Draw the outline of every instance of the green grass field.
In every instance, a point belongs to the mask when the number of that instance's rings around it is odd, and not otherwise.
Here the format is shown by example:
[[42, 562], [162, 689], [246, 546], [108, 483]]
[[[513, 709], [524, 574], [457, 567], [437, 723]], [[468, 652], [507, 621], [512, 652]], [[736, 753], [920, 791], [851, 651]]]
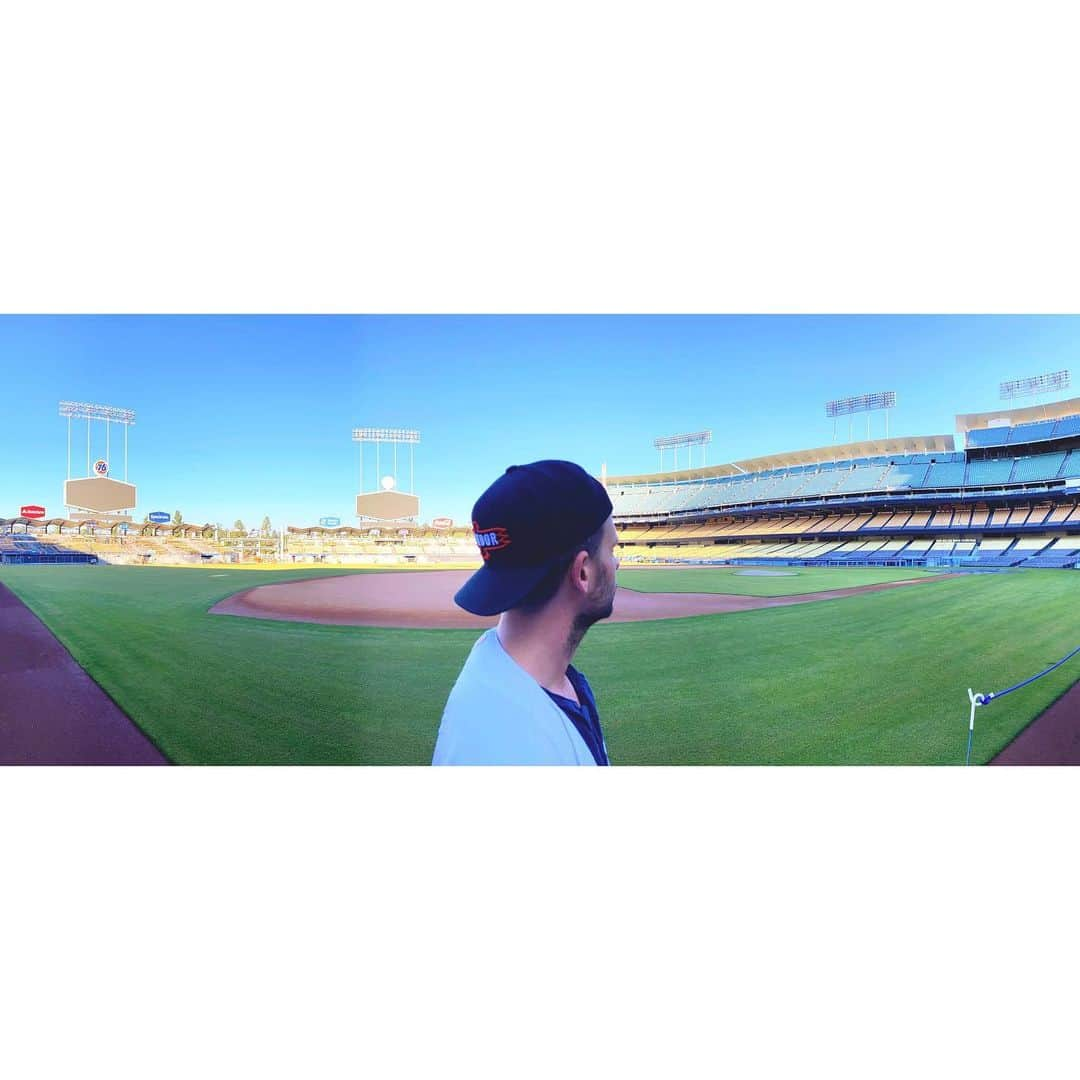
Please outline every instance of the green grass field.
[[[966, 687], [995, 691], [1038, 671], [1080, 644], [1080, 573], [1035, 570], [1008, 574], [966, 576], [839, 600], [736, 614], [594, 626], [575, 659], [596, 690], [612, 759], [619, 764], [901, 764], [962, 762], [967, 729]], [[420, 764], [429, 762], [442, 705], [476, 634], [472, 631], [416, 631], [293, 624], [206, 614], [211, 604], [237, 590], [261, 583], [325, 575], [324, 570], [261, 573], [132, 567], [4, 566], [0, 578], [38, 613], [85, 668], [174, 761], [184, 763], [353, 763]], [[974, 757], [985, 762], [1080, 676], [1080, 658], [1030, 687], [979, 711]], [[675, 590], [694, 571], [632, 570], [626, 574], [663, 574], [661, 587]], [[807, 582], [809, 575], [792, 578], [733, 578], [754, 588]], [[821, 571], [821, 588], [833, 588], [852, 571]], [[713, 589], [730, 592], [731, 575], [718, 568]]]

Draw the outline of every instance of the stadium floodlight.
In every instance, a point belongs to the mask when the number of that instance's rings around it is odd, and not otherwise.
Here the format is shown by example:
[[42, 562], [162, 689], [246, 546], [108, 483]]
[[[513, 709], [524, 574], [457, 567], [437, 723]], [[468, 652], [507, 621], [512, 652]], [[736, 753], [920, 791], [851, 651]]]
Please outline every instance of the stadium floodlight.
[[106, 428], [106, 455], [103, 468], [108, 471], [111, 448], [111, 424], [121, 424], [124, 429], [124, 481], [127, 482], [128, 454], [128, 434], [127, 429], [135, 423], [135, 411], [106, 405], [64, 400], [59, 402], [59, 415], [68, 420], [67, 449], [67, 479], [71, 480], [72, 419], [85, 419], [87, 423], [87, 462], [86, 477], [91, 477], [91, 421], [103, 421]]
[[705, 463], [705, 446], [712, 442], [712, 430], [704, 430], [696, 432], [656, 438], [653, 442], [654, 448], [660, 452], [660, 471], [663, 472], [663, 453], [665, 449], [673, 449], [675, 457], [675, 468], [678, 469], [678, 448], [687, 447], [688, 465], [690, 456], [689, 448], [695, 446], [702, 446], [702, 467]]
[[353, 441], [379, 443], [383, 442], [416, 444], [420, 443], [420, 432], [412, 429], [392, 428], [376, 428], [368, 427], [354, 429], [352, 435]]
[[[870, 412], [885, 410], [886, 414], [886, 438], [888, 438], [888, 411], [896, 406], [896, 395], [894, 391], [887, 391], [860, 395], [825, 402], [825, 415], [834, 420], [834, 442], [836, 437], [836, 419], [840, 416], [852, 416], [856, 413], [867, 412], [867, 438], [870, 436]], [[849, 440], [851, 437], [851, 424], [849, 420]]]
[[112, 423], [131, 425], [135, 424], [135, 412], [131, 410], [102, 405], [68, 401], [60, 401], [58, 414], [62, 417], [92, 420], [102, 420]]
[[1069, 369], [1015, 380], [1004, 381], [1000, 385], [1000, 399], [1007, 400], [1035, 396], [1063, 391], [1071, 385], [1071, 375]]
[[683, 446], [708, 445], [712, 440], [712, 430], [700, 431], [700, 432], [655, 438], [653, 444], [655, 449], [673, 448]]
[[873, 411], [895, 407], [896, 401], [896, 395], [894, 391], [860, 395], [826, 402], [826, 417], [835, 418], [841, 415], [850, 415], [858, 412]]

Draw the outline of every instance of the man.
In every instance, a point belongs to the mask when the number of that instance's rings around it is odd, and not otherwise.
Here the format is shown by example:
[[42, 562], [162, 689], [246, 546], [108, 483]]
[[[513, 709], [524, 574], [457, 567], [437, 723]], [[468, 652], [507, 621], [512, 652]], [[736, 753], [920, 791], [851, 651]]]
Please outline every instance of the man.
[[484, 633], [473, 647], [445, 706], [432, 764], [535, 764], [608, 765], [608, 759], [595, 701], [586, 678], [569, 664], [588, 627], [612, 614], [619, 562], [614, 553], [617, 540], [610, 500], [603, 486], [578, 466], [567, 461], [547, 460], [510, 468], [482, 494], [473, 509], [473, 531], [485, 563], [455, 595], [456, 604], [477, 615], [501, 615], [498, 626]]

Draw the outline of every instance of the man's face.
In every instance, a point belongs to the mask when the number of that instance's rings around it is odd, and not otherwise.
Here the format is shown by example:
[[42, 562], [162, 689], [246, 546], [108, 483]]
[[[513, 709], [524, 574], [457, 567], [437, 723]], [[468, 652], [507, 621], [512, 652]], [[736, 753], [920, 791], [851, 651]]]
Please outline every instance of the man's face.
[[610, 516], [605, 523], [603, 536], [596, 556], [591, 560], [597, 567], [596, 585], [590, 590], [585, 607], [581, 613], [581, 620], [586, 627], [597, 621], [611, 617], [616, 587], [616, 575], [620, 563], [614, 552], [619, 536]]

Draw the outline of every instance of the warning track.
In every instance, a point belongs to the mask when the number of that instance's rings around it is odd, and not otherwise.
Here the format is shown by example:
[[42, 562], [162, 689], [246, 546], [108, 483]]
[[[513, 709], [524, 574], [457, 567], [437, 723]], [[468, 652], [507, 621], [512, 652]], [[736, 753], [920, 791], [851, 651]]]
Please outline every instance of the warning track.
[[[477, 628], [494, 625], [498, 619], [473, 616], [454, 605], [453, 596], [472, 572], [455, 570], [351, 575], [258, 586], [240, 592], [212, 606], [210, 613], [277, 620], [360, 626], [440, 629], [449, 628]], [[916, 585], [943, 579], [947, 574], [791, 596], [767, 597], [705, 593], [646, 593], [620, 587], [616, 592], [612, 622], [644, 621], [738, 612], [816, 602]]]
[[0, 583], [0, 764], [107, 764], [168, 764], [167, 759], [73, 658], [68, 651], [16, 595]]
[[995, 765], [1080, 765], [1080, 680], [1025, 728], [990, 763]]

